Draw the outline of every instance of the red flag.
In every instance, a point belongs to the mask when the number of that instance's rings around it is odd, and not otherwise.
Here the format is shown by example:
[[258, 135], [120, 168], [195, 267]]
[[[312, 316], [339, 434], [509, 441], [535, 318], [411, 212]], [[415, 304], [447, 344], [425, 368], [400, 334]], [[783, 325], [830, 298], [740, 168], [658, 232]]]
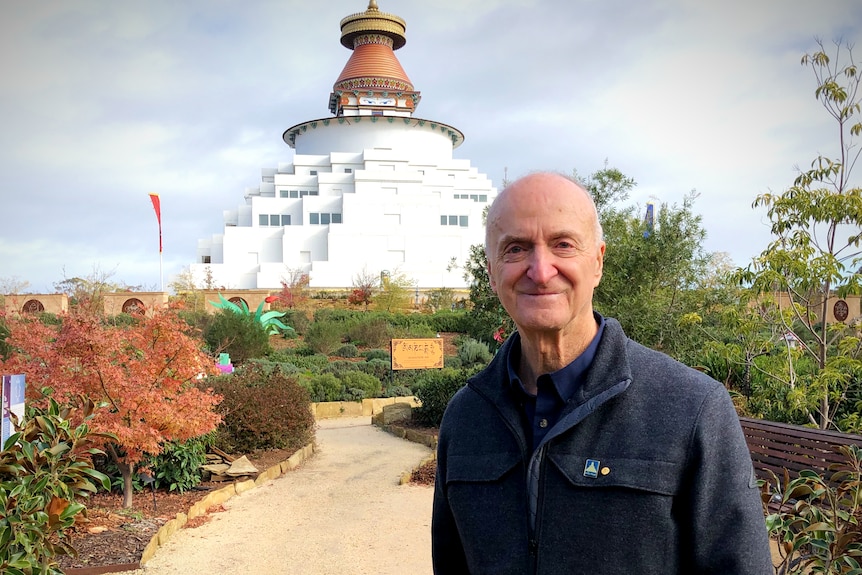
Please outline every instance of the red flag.
[[158, 194], [154, 193], [150, 193], [149, 195], [153, 205], [157, 218], [159, 230], [159, 249], [160, 255], [163, 251], [162, 240], [161, 215], [160, 204], [160, 199]]

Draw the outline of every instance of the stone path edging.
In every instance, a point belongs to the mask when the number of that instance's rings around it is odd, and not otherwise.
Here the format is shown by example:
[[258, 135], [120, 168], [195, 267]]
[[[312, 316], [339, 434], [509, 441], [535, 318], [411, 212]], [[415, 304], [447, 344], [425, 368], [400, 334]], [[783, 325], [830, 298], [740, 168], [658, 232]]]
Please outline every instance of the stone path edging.
[[[427, 457], [421, 460], [419, 464], [414, 470], [422, 467], [432, 461], [436, 461], [437, 435], [431, 436], [417, 431], [413, 429], [401, 426], [396, 423], [390, 424], [386, 424], [378, 423], [372, 420], [372, 424], [387, 432], [400, 438], [427, 446], [432, 449], [432, 453]], [[404, 485], [411, 482], [413, 471], [402, 473], [400, 480], [400, 485]]]
[[190, 507], [187, 513], [178, 513], [175, 518], [165, 523], [152, 538], [142, 554], [139, 565], [142, 566], [153, 557], [157, 549], [165, 544], [173, 534], [186, 525], [189, 520], [206, 515], [209, 508], [223, 503], [235, 496], [255, 488], [296, 468], [303, 462], [312, 456], [314, 452], [314, 444], [308, 444], [294, 453], [290, 458], [263, 471], [253, 480], [247, 480], [233, 483], [210, 493]]

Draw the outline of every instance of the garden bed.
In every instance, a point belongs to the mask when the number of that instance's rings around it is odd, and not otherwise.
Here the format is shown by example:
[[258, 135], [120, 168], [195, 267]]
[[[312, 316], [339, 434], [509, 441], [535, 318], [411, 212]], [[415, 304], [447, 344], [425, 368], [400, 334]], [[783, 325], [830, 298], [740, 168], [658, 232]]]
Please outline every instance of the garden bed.
[[[82, 502], [88, 507], [86, 520], [77, 525], [71, 534], [72, 544], [78, 552], [78, 557], [62, 557], [59, 564], [68, 575], [93, 575], [116, 572], [138, 568], [143, 551], [160, 527], [180, 513], [186, 513], [192, 505], [205, 497], [210, 491], [226, 486], [225, 482], [203, 482], [196, 489], [180, 493], [163, 490], [150, 491], [145, 490], [135, 494], [132, 509], [122, 509], [122, 494], [101, 492]], [[267, 450], [246, 456], [261, 472], [289, 458], [296, 450]], [[194, 528], [209, 520], [209, 514], [187, 522], [186, 528]], [[210, 509], [209, 513], [222, 511], [221, 505]]]

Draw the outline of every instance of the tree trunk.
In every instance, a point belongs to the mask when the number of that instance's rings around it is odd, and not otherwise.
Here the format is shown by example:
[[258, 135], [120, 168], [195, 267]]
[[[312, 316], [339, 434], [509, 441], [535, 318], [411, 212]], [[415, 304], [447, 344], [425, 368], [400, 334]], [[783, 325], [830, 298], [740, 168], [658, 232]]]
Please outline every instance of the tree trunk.
[[132, 475], [134, 466], [121, 460], [117, 446], [113, 444], [109, 444], [106, 451], [119, 470], [123, 481], [123, 508], [128, 509], [132, 507], [133, 501], [133, 493], [134, 491]]
[[133, 493], [134, 491], [132, 473], [133, 469], [131, 465], [118, 462], [117, 466], [121, 473], [123, 481], [123, 502], [122, 506], [125, 510], [131, 508], [133, 503]]

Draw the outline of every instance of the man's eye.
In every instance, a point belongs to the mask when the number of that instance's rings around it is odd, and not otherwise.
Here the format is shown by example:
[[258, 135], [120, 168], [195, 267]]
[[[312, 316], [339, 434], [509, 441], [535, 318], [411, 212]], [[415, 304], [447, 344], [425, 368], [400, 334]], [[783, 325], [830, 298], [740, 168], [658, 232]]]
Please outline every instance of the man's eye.
[[524, 249], [519, 246], [511, 246], [507, 251], [506, 253], [511, 254], [517, 254], [522, 252], [523, 250]]

